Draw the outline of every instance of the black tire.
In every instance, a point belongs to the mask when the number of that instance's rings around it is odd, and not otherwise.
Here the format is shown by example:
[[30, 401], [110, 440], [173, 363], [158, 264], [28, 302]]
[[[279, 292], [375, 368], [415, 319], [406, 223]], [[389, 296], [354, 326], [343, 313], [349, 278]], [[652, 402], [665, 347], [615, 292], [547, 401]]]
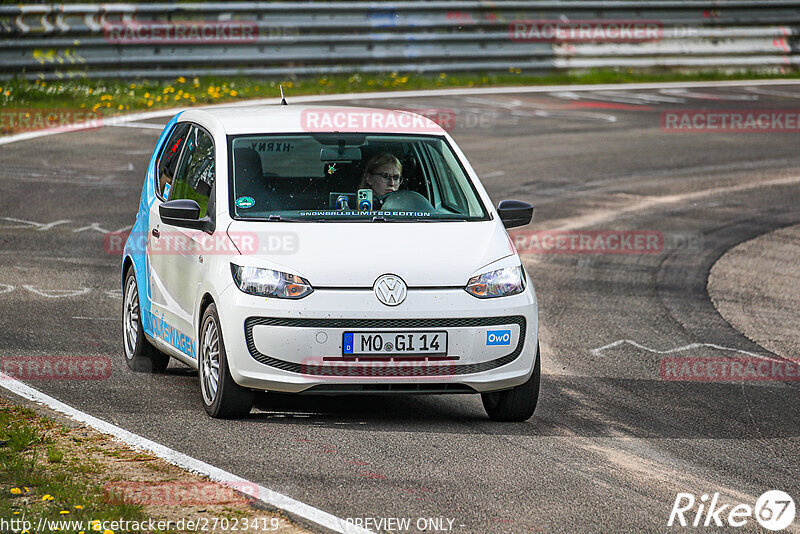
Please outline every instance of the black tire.
[[528, 420], [535, 411], [538, 399], [540, 386], [540, 359], [539, 347], [537, 342], [537, 357], [531, 377], [524, 383], [511, 389], [496, 392], [482, 393], [481, 396], [484, 407], [490, 419], [494, 421], [505, 422], [520, 422]]
[[[214, 418], [228, 419], [244, 417], [250, 413], [254, 400], [254, 395], [252, 390], [242, 387], [235, 383], [230, 373], [216, 305], [212, 303], [205, 310], [201, 322], [198, 350], [198, 362], [202, 401], [207, 414]], [[216, 368], [217, 372], [216, 390], [212, 388], [213, 372]], [[214, 365], [213, 351], [215, 344], [217, 354], [216, 367]]]
[[147, 339], [144, 334], [140, 309], [136, 279], [133, 267], [130, 267], [126, 273], [123, 289], [122, 320], [122, 328], [123, 354], [128, 367], [135, 372], [152, 373], [160, 373], [166, 369], [170, 360], [170, 356], [163, 353], [154, 347]]

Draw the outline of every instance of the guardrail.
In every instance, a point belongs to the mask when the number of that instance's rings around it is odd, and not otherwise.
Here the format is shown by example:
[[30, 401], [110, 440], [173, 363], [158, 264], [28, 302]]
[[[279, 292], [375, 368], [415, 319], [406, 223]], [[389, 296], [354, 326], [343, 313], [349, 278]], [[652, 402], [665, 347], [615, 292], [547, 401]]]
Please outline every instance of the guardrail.
[[499, 0], [493, 2], [453, 0], [449, 1], [355, 2], [252, 2], [169, 4], [85, 4], [0, 6], [0, 80], [15, 77], [51, 79], [73, 77], [170, 77], [202, 74], [275, 76], [337, 73], [495, 71], [553, 71], [561, 69], [610, 68], [794, 68], [799, 64], [800, 0], [743, 0], [559, 1]]

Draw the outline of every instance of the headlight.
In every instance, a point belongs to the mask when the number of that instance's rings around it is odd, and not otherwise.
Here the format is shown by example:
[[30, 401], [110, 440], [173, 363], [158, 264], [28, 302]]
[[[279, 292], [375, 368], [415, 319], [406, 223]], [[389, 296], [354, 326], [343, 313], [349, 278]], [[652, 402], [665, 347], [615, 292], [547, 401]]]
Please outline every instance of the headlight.
[[521, 266], [515, 266], [492, 271], [475, 276], [470, 279], [465, 289], [474, 296], [480, 298], [490, 298], [514, 295], [522, 292], [525, 288], [525, 277], [524, 272]]
[[240, 290], [251, 295], [279, 298], [292, 299], [302, 298], [314, 291], [308, 281], [295, 275], [268, 269], [231, 264], [231, 269], [234, 281]]

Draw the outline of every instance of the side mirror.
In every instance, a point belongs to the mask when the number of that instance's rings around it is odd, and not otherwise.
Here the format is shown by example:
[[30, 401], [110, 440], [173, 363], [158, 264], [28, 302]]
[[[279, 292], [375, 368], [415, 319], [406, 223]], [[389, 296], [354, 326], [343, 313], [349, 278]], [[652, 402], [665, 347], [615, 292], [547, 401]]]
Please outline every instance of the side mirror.
[[505, 228], [510, 228], [522, 226], [529, 224], [532, 220], [534, 208], [531, 204], [522, 201], [514, 200], [503, 200], [497, 205], [497, 210], [501, 220]]
[[200, 218], [200, 207], [195, 200], [187, 199], [178, 199], [176, 200], [166, 201], [159, 206], [159, 214], [162, 221], [167, 224], [179, 227], [202, 230], [212, 234], [214, 227], [213, 221], [208, 217]]

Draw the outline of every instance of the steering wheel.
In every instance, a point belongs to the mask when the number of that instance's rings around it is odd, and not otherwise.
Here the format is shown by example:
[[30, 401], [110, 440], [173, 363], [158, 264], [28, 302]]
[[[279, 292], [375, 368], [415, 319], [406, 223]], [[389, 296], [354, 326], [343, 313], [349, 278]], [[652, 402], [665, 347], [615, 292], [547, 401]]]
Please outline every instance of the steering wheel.
[[381, 208], [382, 211], [421, 211], [431, 213], [435, 210], [432, 204], [422, 195], [414, 191], [406, 190], [400, 190], [388, 194]]

